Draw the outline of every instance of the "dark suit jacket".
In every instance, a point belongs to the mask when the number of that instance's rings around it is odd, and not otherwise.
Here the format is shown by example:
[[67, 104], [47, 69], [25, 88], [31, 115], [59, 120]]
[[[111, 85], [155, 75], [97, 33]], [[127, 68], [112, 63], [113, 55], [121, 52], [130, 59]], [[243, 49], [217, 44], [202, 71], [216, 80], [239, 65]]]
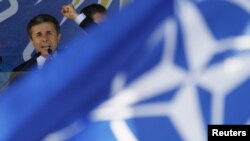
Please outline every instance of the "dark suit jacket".
[[38, 68], [37, 65], [38, 67], [37, 63], [36, 58], [40, 56], [40, 54], [38, 53], [36, 54], [30, 59], [15, 67], [12, 71], [9, 78], [9, 85], [10, 85], [15, 81], [18, 79], [19, 79], [23, 76], [29, 74], [27, 73], [31, 73], [33, 69], [37, 69]]
[[87, 32], [88, 32], [89, 28], [93, 26], [98, 26], [98, 24], [97, 24], [92, 20], [93, 19], [88, 16], [86, 16], [86, 18], [80, 23], [80, 27]]

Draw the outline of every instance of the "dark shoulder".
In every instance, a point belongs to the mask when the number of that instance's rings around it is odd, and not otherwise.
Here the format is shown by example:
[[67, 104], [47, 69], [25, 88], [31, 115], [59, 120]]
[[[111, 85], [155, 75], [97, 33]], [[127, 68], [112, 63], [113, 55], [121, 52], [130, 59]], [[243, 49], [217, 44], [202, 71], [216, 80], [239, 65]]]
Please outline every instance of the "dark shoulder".
[[20, 64], [14, 68], [13, 69], [12, 71], [14, 72], [23, 71], [27, 71], [33, 67], [36, 63], [36, 59], [32, 58]]
[[9, 85], [12, 85], [13, 82], [16, 81], [25, 75], [30, 72], [30, 70], [34, 64], [35, 62], [31, 59], [29, 60], [24, 62], [12, 69], [12, 72], [10, 73], [9, 80]]
[[86, 17], [80, 24], [80, 26], [83, 30], [88, 31], [89, 28], [93, 26], [97, 26], [97, 25], [93, 20], [93, 19], [88, 16], [86, 16]]
[[18, 65], [14, 68], [11, 70], [14, 72], [20, 71], [27, 65], [29, 61], [26, 61]]

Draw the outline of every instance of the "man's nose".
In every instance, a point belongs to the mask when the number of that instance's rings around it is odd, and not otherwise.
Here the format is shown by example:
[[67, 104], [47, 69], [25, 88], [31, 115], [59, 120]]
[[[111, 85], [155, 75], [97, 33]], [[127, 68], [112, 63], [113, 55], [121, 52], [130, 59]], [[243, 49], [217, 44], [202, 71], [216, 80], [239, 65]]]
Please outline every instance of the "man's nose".
[[43, 35], [42, 37], [42, 41], [48, 41], [48, 39], [49, 39], [47, 35]]

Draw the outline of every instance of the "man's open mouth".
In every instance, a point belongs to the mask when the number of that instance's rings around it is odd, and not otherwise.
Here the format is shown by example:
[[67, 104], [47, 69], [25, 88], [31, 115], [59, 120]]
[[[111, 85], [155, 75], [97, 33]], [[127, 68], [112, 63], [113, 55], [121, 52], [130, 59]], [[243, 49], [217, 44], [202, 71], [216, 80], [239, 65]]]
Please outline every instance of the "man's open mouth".
[[42, 49], [48, 49], [52, 47], [49, 45], [45, 46], [41, 46]]

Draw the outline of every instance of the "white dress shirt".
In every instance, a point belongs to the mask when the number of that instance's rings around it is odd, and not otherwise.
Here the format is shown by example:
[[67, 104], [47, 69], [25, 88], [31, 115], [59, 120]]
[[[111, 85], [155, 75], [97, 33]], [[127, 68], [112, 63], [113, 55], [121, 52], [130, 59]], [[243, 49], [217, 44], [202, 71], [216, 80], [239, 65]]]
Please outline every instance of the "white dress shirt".
[[39, 69], [40, 69], [44, 66], [46, 59], [46, 58], [41, 55], [38, 57], [37, 56], [36, 62], [37, 60], [38, 68]]
[[82, 13], [78, 15], [74, 20], [78, 25], [82, 24], [80, 23], [87, 17]]

